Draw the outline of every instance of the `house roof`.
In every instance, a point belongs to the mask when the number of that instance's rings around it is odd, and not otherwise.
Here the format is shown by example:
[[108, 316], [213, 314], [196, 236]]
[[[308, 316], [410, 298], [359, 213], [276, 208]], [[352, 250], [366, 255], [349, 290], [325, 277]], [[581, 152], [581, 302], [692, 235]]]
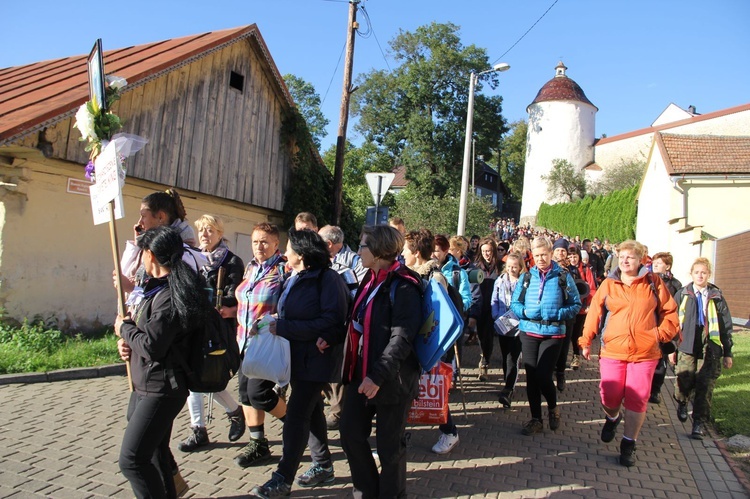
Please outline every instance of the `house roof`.
[[708, 113], [704, 114], [698, 114], [688, 118], [668, 123], [662, 125], [652, 126], [612, 136], [599, 138], [595, 140], [594, 145], [598, 146], [613, 142], [651, 133], [667, 130], [689, 124], [696, 123], [750, 110], [750, 103], [740, 105]]
[[400, 188], [405, 188], [409, 181], [406, 177], [406, 168], [403, 164], [391, 171], [396, 175], [391, 183], [391, 187]]
[[[0, 69], [0, 145], [12, 142], [29, 133], [66, 118], [89, 98], [87, 68], [87, 54]], [[211, 32], [124, 48], [105, 51], [103, 55], [106, 73], [123, 77], [129, 82], [124, 91], [129, 91], [139, 85], [241, 39], [251, 37], [256, 41], [285, 99], [293, 106], [293, 100], [280, 74], [256, 25], [252, 24], [237, 28]]]
[[669, 175], [719, 175], [746, 174], [750, 173], [750, 136], [677, 135], [673, 134], [656, 133], [655, 139], [664, 160], [665, 166]]

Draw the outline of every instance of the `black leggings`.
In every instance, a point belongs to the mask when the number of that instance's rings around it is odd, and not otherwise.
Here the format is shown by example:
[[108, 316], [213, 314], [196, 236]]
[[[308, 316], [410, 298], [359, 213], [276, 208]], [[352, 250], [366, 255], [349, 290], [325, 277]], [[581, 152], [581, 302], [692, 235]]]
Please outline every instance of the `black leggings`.
[[527, 392], [532, 418], [542, 420], [541, 398], [543, 394], [549, 409], [553, 409], [557, 406], [556, 395], [556, 390], [553, 380], [553, 374], [564, 338], [542, 338], [529, 336], [524, 331], [520, 335], [521, 340], [523, 360], [526, 373]]
[[119, 466], [123, 475], [130, 483], [136, 498], [176, 498], [176, 493], [174, 485], [172, 464], [173, 460], [169, 446], [173, 421], [185, 404], [187, 397], [146, 396], [132, 392], [130, 399], [127, 415], [128, 422], [123, 438], [119, 459]]
[[494, 323], [491, 318], [491, 313], [490, 312], [481, 315], [477, 322], [477, 331], [481, 352], [483, 357], [484, 365], [489, 366], [491, 357], [493, 352], [494, 342], [494, 338], [496, 334], [494, 330]]
[[522, 348], [519, 336], [498, 336], [500, 348], [502, 353], [502, 365], [504, 376], [505, 391], [513, 391], [517, 380], [520, 366], [519, 360], [521, 356], [521, 352]]
[[581, 350], [578, 341], [582, 335], [582, 332], [586, 317], [586, 314], [577, 314], [575, 320], [572, 332], [571, 338], [570, 338], [574, 356], [575, 355], [581, 355]]
[[575, 321], [575, 317], [574, 319], [569, 319], [565, 321], [565, 326], [566, 336], [564, 340], [561, 344], [560, 352], [559, 353], [556, 364], [556, 372], [561, 373], [566, 370], [566, 366], [569, 349], [572, 336], [572, 333]]

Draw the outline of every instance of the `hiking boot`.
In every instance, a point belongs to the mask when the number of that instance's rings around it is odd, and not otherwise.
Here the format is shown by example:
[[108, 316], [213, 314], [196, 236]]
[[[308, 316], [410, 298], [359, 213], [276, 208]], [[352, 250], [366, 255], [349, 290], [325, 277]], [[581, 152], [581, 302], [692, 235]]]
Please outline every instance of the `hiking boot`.
[[573, 370], [577, 370], [579, 369], [581, 365], [580, 356], [574, 353], [570, 366]]
[[246, 429], [244, 413], [241, 405], [233, 413], [227, 413], [227, 418], [229, 419], [230, 425], [228, 436], [229, 442], [234, 442], [240, 439], [245, 434]]
[[635, 456], [636, 446], [636, 441], [623, 438], [620, 444], [620, 455], [619, 460], [620, 464], [629, 467], [634, 466], [636, 462]]
[[297, 479], [297, 485], [301, 487], [313, 487], [320, 484], [328, 484], [333, 483], [335, 479], [333, 466], [324, 467], [317, 463], [313, 463], [310, 468]]
[[678, 419], [682, 422], [686, 422], [688, 418], [687, 402], [679, 402], [678, 400], [677, 415]]
[[660, 393], [656, 392], [655, 393], [651, 393], [650, 398], [649, 396], [648, 402], [654, 404], [660, 404], [661, 400]]
[[235, 459], [235, 463], [242, 468], [246, 468], [264, 461], [270, 458], [271, 454], [269, 448], [268, 440], [266, 438], [256, 439], [251, 438], [249, 444], [244, 447]]
[[702, 440], [706, 435], [704, 424], [698, 421], [693, 423], [692, 431], [690, 437], [697, 440]]
[[510, 408], [513, 394], [513, 390], [503, 389], [500, 393], [498, 397], [499, 401], [504, 408]]
[[562, 372], [556, 372], [557, 389], [559, 392], [563, 392], [565, 388], [565, 373], [564, 371]]
[[261, 486], [255, 486], [250, 492], [249, 497], [254, 498], [266, 499], [274, 497], [283, 497], [290, 496], [291, 490], [291, 485], [285, 483], [283, 476], [276, 472], [273, 472], [271, 479]]
[[560, 408], [556, 406], [554, 409], [549, 409], [549, 428], [554, 431], [558, 429], [560, 425], [561, 421]]
[[606, 443], [611, 442], [614, 438], [616, 433], [616, 429], [622, 419], [622, 414], [618, 414], [618, 416], [615, 420], [611, 420], [608, 416], [605, 419], [604, 425], [601, 432], [601, 440]]
[[447, 454], [459, 443], [459, 439], [458, 435], [448, 434], [442, 433], [438, 441], [432, 448], [432, 452], [439, 454]]
[[469, 346], [476, 345], [478, 344], [478, 340], [477, 333], [475, 332], [471, 332], [469, 336], [465, 342], [464, 341], [464, 345]]
[[178, 449], [183, 452], [192, 452], [196, 450], [200, 447], [210, 444], [206, 428], [195, 426], [191, 428], [192, 434], [183, 441], [178, 444]]
[[533, 418], [527, 422], [523, 427], [521, 431], [522, 435], [532, 435], [538, 433], [542, 433], [543, 429], [543, 422], [539, 419]]

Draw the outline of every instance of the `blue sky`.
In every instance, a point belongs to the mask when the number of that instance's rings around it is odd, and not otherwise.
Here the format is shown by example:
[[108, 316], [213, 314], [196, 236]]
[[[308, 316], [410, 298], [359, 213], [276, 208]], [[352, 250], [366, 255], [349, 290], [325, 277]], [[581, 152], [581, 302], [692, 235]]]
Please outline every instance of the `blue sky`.
[[[500, 86], [495, 92], [504, 97], [504, 116], [510, 121], [527, 118], [525, 109], [542, 85], [552, 77], [559, 59], [569, 68], [567, 74], [579, 84], [598, 109], [595, 134], [611, 136], [648, 126], [672, 102], [683, 108], [693, 104], [701, 114], [750, 102], [750, 1], [744, 0], [595, 0], [459, 1], [365, 0], [363, 4], [371, 19], [374, 36], [356, 39], [354, 75], [396, 65], [388, 53], [390, 40], [401, 30], [409, 31], [433, 21], [459, 24], [463, 43], [486, 48], [491, 62], [508, 62], [512, 69], [500, 75]], [[41, 0], [33, 3], [5, 0], [3, 7], [3, 27], [0, 33], [0, 68], [88, 53], [95, 39], [102, 37], [105, 50], [256, 23], [281, 73], [292, 73], [312, 83], [325, 100], [321, 109], [331, 122], [323, 148], [335, 142], [343, 74], [343, 57], [338, 63], [346, 39], [347, 0], [141, 1], [112, 3], [83, 0], [68, 2]], [[516, 46], [508, 50], [549, 9], [547, 13]], [[363, 30], [367, 26], [360, 15]]]

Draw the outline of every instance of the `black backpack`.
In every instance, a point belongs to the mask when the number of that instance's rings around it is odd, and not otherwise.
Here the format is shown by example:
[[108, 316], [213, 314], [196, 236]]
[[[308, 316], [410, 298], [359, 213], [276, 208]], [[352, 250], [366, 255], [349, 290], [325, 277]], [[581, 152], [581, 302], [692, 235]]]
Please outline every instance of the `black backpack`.
[[230, 380], [240, 368], [241, 358], [238, 344], [236, 340], [236, 331], [229, 320], [223, 318], [215, 308], [211, 307], [207, 315], [203, 329], [194, 332], [192, 337], [188, 344], [188, 358], [184, 359], [178, 354], [178, 361], [186, 372], [188, 380], [188, 389], [193, 392], [202, 393], [213, 393], [225, 390]]

